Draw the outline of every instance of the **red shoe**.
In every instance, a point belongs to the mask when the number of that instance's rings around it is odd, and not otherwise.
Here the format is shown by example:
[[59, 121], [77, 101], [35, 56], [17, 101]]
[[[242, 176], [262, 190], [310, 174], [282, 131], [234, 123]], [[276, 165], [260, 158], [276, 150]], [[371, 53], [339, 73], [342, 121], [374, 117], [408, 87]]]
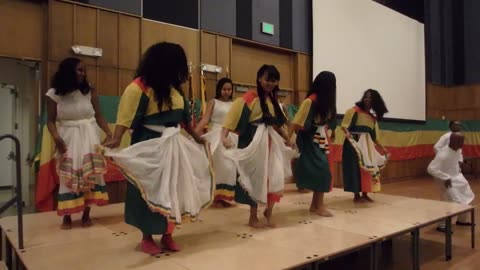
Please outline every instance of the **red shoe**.
[[162, 244], [164, 248], [175, 252], [180, 251], [180, 247], [177, 244], [173, 239], [171, 234], [164, 234], [161, 240], [161, 244]]
[[152, 240], [150, 239], [148, 240], [142, 240], [141, 243], [141, 248], [142, 252], [146, 253], [150, 255], [154, 255], [162, 253], [162, 249]]

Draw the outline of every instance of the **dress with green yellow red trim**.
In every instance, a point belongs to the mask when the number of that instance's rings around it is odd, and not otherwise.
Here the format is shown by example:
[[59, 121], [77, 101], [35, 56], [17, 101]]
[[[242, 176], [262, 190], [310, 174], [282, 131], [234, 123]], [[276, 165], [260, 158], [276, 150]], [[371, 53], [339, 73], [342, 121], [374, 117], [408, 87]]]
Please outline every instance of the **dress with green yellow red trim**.
[[145, 234], [162, 234], [167, 232], [169, 220], [179, 224], [184, 216], [196, 217], [201, 209], [209, 205], [213, 198], [214, 180], [210, 159], [209, 147], [200, 148], [193, 142], [180, 133], [181, 125], [189, 124], [191, 120], [188, 103], [180, 92], [172, 88], [170, 95], [172, 103], [170, 107], [164, 103], [160, 111], [156, 102], [153, 90], [145, 85], [142, 80], [137, 78], [127, 88], [122, 95], [117, 116], [117, 125], [123, 126], [133, 130], [131, 146], [123, 149], [106, 149], [104, 155], [111, 157], [122, 170], [128, 180], [125, 208], [125, 219], [127, 223], [138, 228]]

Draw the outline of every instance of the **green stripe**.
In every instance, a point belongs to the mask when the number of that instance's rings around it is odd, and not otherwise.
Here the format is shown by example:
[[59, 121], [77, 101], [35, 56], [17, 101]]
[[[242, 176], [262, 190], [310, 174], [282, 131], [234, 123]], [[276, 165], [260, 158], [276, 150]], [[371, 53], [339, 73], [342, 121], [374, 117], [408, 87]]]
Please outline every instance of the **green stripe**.
[[99, 96], [99, 100], [101, 112], [102, 115], [108, 123], [115, 123], [119, 104], [120, 100], [120, 96]]
[[[58, 201], [68, 201], [77, 199], [83, 197], [84, 193], [82, 192], [81, 192], [77, 194], [72, 192], [70, 193], [58, 194], [57, 197]], [[95, 185], [95, 187], [90, 191], [95, 192], [107, 193], [107, 189], [106, 186]]]
[[231, 192], [235, 191], [235, 186], [233, 186], [225, 184], [217, 184], [216, 187], [217, 190], [224, 190], [233, 191]]

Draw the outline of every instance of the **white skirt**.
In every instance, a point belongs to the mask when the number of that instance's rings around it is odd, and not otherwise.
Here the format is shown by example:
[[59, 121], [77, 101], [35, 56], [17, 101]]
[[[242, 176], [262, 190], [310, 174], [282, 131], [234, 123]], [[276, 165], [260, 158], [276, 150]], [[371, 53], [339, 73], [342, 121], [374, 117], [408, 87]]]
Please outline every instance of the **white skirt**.
[[90, 191], [96, 185], [105, 186], [102, 174], [106, 173], [106, 161], [101, 155], [97, 154], [96, 147], [101, 144], [100, 141], [99, 129], [94, 118], [90, 119], [61, 121], [57, 122], [57, 127], [59, 135], [65, 143], [67, 151], [64, 155], [57, 152], [56, 156], [57, 164], [57, 170], [60, 182], [59, 191], [60, 194], [68, 193], [72, 192], [77, 193]]
[[[141, 142], [120, 150], [106, 149], [104, 154], [112, 158], [121, 168], [131, 183], [138, 188], [150, 209], [176, 221], [177, 225], [181, 223], [182, 216], [196, 217], [202, 208], [207, 207], [212, 200], [214, 185], [214, 178], [210, 160], [210, 153], [208, 145], [202, 150], [194, 143], [180, 133], [180, 127], [172, 127], [166, 128], [157, 126], [160, 130], [155, 130], [163, 133], [161, 137]], [[154, 129], [150, 125], [148, 128]]]
[[291, 172], [290, 161], [294, 158], [298, 157], [298, 151], [286, 146], [283, 139], [271, 126], [267, 127], [263, 124], [258, 126], [252, 142], [245, 148], [241, 149], [229, 149], [223, 152], [225, 156], [234, 161], [239, 174], [239, 183], [252, 199], [262, 204], [267, 204], [268, 193], [281, 193], [284, 189], [284, 179], [291, 176]]
[[[214, 168], [216, 184], [225, 184], [231, 186], [235, 186], [236, 182], [237, 175], [237, 171], [235, 163], [224, 155], [224, 152], [226, 149], [221, 141], [222, 127], [218, 125], [213, 125], [212, 129], [207, 133], [202, 136], [210, 143], [210, 149], [212, 154], [213, 168]], [[238, 135], [234, 133], [230, 133], [227, 138], [232, 142], [233, 148], [237, 148], [238, 142]]]

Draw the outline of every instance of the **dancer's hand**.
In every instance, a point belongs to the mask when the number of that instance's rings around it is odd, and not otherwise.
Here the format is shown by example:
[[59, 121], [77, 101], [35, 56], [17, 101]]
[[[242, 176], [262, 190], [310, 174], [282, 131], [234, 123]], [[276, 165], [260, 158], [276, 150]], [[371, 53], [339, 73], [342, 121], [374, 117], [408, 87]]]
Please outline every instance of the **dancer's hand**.
[[444, 184], [447, 189], [452, 187], [452, 183], [450, 178], [449, 180], [445, 181], [445, 183]]
[[293, 149], [296, 149], [297, 147], [295, 143], [296, 142], [294, 142], [290, 140], [289, 140], [285, 142], [286, 146], [287, 146]]
[[233, 144], [231, 140], [227, 137], [222, 139], [222, 143], [225, 148], [229, 149], [233, 147]]
[[120, 146], [121, 140], [117, 138], [113, 137], [111, 138], [110, 138], [103, 143], [103, 146], [110, 148], [118, 148]]
[[345, 137], [349, 139], [352, 139], [353, 137], [351, 133], [349, 132], [345, 134]]
[[62, 138], [58, 137], [56, 138], [54, 138], [54, 139], [56, 146], [57, 150], [62, 154], [65, 154], [67, 152], [67, 148], [65, 143]]
[[106, 145], [104, 144], [113, 138], [113, 135], [110, 133], [109, 135], [108, 133], [102, 143], [102, 145]]

